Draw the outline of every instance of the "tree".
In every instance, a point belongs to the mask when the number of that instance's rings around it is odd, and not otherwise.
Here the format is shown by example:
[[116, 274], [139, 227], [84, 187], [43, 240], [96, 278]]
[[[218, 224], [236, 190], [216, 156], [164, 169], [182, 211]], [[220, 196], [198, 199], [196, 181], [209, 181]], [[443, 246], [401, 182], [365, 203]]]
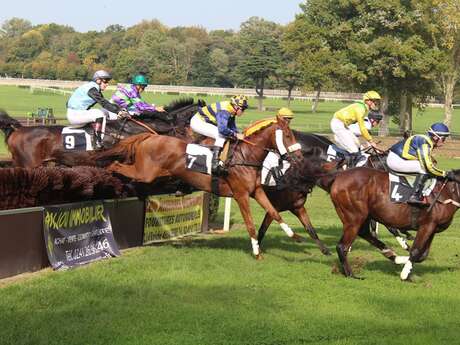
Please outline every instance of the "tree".
[[238, 66], [238, 74], [243, 77], [249, 77], [254, 81], [256, 92], [259, 97], [259, 104], [258, 109], [263, 111], [263, 95], [266, 79], [271, 75], [279, 68], [281, 59], [281, 49], [280, 45], [282, 32], [280, 26], [275, 23], [256, 17], [252, 17], [245, 22], [241, 24], [240, 37], [240, 45], [242, 53], [242, 59]]
[[11, 19], [4, 22], [1, 27], [4, 30], [6, 37], [11, 38], [20, 36], [31, 29], [32, 25], [30, 21], [23, 19], [15, 17]]
[[449, 127], [452, 121], [452, 117], [454, 88], [458, 81], [460, 76], [460, 18], [458, 14], [460, 11], [460, 0], [424, 0], [418, 2], [419, 9], [424, 15], [425, 24], [429, 32], [429, 37], [434, 47], [440, 51], [438, 58], [439, 68], [435, 78], [441, 86], [444, 97], [444, 121]]
[[[434, 87], [429, 78], [431, 72], [436, 69], [436, 61], [437, 53], [426, 40], [426, 31], [422, 24], [420, 14], [412, 1], [398, 0], [391, 0], [384, 2], [369, 0], [360, 1], [348, 0], [337, 1], [329, 0], [310, 0], [301, 5], [303, 12], [299, 19], [306, 22], [304, 26], [304, 37], [314, 37], [324, 50], [325, 54], [337, 58], [336, 66], [340, 65], [339, 76], [335, 77], [337, 84], [348, 90], [355, 88], [362, 91], [369, 89], [376, 89], [384, 93], [387, 98], [390, 94], [398, 99], [404, 94], [408, 96], [406, 100], [406, 109], [412, 109], [412, 100], [416, 97], [422, 97]], [[387, 133], [388, 117], [386, 115], [381, 131], [382, 135]]]

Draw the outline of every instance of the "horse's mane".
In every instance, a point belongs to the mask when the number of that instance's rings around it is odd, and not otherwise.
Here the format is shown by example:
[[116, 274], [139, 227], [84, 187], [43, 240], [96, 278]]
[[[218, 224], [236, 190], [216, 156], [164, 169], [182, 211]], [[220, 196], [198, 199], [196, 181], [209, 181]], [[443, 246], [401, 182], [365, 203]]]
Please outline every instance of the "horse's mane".
[[33, 169], [15, 168], [8, 168], [0, 169], [0, 209], [9, 209], [77, 201], [97, 199], [112, 198], [123, 196], [124, 186], [121, 181], [109, 172], [102, 169], [91, 167], [78, 167], [72, 168], [52, 167], [41, 167]]
[[170, 104], [165, 107], [165, 110], [169, 113], [182, 108], [189, 106], [194, 104], [194, 99], [190, 97], [186, 98], [182, 98], [175, 100], [173, 100]]
[[249, 136], [257, 132], [270, 126], [275, 123], [277, 123], [277, 119], [276, 117], [272, 117], [270, 118], [262, 119], [255, 122], [249, 125], [243, 132], [245, 136]]

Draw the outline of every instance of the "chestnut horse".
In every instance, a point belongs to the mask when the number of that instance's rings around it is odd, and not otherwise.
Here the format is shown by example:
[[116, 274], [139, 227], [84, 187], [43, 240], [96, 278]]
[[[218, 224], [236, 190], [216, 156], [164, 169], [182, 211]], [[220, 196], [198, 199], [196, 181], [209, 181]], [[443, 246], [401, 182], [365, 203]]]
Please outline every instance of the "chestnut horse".
[[[330, 190], [330, 196], [343, 225], [343, 235], [336, 247], [341, 266], [346, 277], [354, 277], [352, 270], [347, 258], [350, 247], [358, 235], [380, 250], [383, 255], [397, 264], [405, 264], [400, 276], [403, 281], [409, 278], [414, 263], [423, 261], [428, 255], [435, 234], [448, 228], [452, 221], [454, 215], [460, 205], [459, 170], [454, 171], [456, 176], [456, 181], [449, 181], [444, 178], [439, 178], [432, 194], [429, 198], [432, 208], [416, 208], [406, 204], [399, 204], [390, 202], [388, 173], [368, 168], [357, 168], [338, 173], [334, 178], [329, 178], [332, 182]], [[399, 229], [416, 230], [416, 236], [408, 256], [402, 257], [397, 255], [381, 241], [370, 234], [369, 223], [371, 218], [376, 220], [388, 227], [394, 227]]]
[[[33, 126], [29, 127], [23, 126], [16, 119], [12, 118], [4, 111], [0, 111], [0, 128], [4, 133], [5, 137], [5, 141], [12, 156], [13, 166], [29, 168], [37, 167], [48, 161], [52, 161], [56, 158], [55, 154], [61, 155], [63, 150], [62, 136], [61, 133], [64, 126]], [[200, 101], [196, 104], [191, 98], [178, 100], [173, 102], [165, 108], [168, 113], [154, 113], [147, 115], [142, 115], [135, 118], [157, 132], [163, 134], [184, 137], [188, 135], [184, 129], [201, 104]], [[104, 145], [108, 147], [112, 146], [122, 138], [148, 131], [147, 129], [135, 122], [124, 119], [115, 121], [108, 121], [106, 127], [106, 134], [104, 137]], [[163, 119], [167, 118], [174, 120], [174, 125]]]
[[[301, 158], [300, 145], [296, 143], [295, 137], [289, 127], [287, 120], [282, 117], [277, 117], [235, 145], [228, 162], [228, 175], [224, 177], [219, 177], [219, 195], [234, 198], [238, 204], [250, 237], [254, 256], [258, 259], [262, 258], [250, 208], [249, 197], [253, 197], [270, 215], [290, 237], [295, 239], [299, 238], [284, 221], [268, 199], [261, 184], [260, 173], [263, 161], [269, 150], [277, 150], [283, 153], [287, 152], [292, 159]], [[186, 169], [185, 153], [187, 142], [177, 138], [159, 135], [142, 134], [123, 140], [113, 148], [97, 155], [96, 160], [105, 161], [109, 157], [115, 157], [125, 153], [124, 159], [133, 162], [132, 164], [112, 163], [107, 169], [141, 182], [150, 183], [160, 176], [169, 176], [177, 177], [185, 182], [200, 190], [211, 192], [211, 176]]]

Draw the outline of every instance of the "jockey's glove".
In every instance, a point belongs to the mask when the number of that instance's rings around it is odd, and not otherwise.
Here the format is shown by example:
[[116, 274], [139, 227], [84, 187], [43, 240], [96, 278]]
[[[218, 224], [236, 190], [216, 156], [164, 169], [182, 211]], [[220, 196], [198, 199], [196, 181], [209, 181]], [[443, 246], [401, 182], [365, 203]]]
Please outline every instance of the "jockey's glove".
[[235, 133], [235, 138], [238, 140], [243, 140], [245, 137], [246, 136], [242, 133]]
[[117, 115], [118, 115], [119, 119], [120, 118], [130, 117], [130, 116], [129, 112], [123, 109], [119, 111]]

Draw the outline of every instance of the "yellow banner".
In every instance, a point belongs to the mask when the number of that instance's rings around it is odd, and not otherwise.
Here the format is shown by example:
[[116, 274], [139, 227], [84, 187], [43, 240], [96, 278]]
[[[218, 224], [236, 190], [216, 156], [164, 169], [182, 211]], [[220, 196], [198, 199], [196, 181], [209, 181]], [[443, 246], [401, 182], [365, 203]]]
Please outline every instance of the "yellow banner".
[[146, 201], [146, 207], [144, 229], [144, 244], [157, 240], [166, 239], [182, 235], [200, 232], [203, 216], [203, 192], [197, 192], [181, 197], [177, 197], [173, 195], [162, 195], [150, 196]]

